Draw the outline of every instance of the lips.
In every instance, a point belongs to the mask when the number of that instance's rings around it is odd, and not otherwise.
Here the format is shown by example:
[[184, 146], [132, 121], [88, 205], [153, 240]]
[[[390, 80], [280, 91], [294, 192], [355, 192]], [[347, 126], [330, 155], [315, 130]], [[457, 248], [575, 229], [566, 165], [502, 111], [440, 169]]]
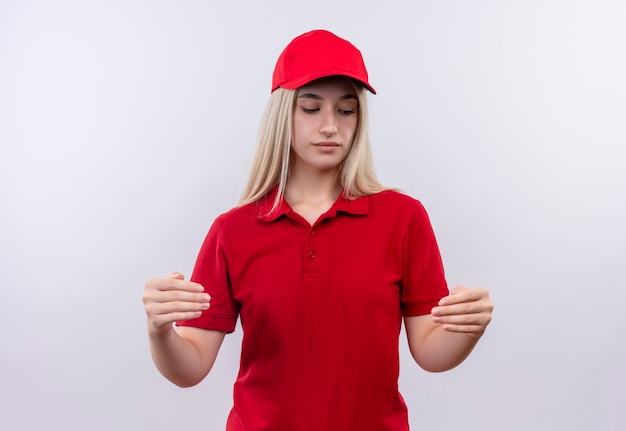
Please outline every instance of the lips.
[[338, 143], [330, 141], [326, 141], [328, 142], [321, 142], [313, 144], [314, 146], [323, 147], [338, 147], [340, 146]]

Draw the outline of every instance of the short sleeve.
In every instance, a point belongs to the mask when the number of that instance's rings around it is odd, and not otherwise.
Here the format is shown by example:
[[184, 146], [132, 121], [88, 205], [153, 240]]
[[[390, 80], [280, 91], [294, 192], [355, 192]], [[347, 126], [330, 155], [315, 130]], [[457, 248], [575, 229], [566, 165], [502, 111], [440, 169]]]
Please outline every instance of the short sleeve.
[[449, 294], [442, 261], [439, 250], [429, 218], [422, 204], [418, 202], [404, 237], [402, 251], [403, 269], [400, 298], [403, 316], [413, 316], [429, 314], [431, 310], [441, 299]]
[[235, 330], [239, 307], [233, 296], [228, 271], [228, 264], [224, 249], [221, 221], [221, 217], [217, 218], [210, 229], [203, 243], [197, 258], [192, 275], [191, 281], [201, 284], [211, 297], [210, 308], [202, 313], [199, 318], [177, 322], [177, 326], [190, 326], [203, 329], [223, 331], [229, 333]]

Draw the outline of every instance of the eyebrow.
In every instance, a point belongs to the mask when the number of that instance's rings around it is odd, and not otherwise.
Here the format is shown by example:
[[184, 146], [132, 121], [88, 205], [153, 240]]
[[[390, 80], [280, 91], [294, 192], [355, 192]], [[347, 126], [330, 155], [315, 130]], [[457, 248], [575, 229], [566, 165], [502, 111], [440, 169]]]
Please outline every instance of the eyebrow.
[[[324, 99], [320, 96], [316, 94], [312, 93], [303, 93], [303, 94], [297, 96], [298, 99], [303, 98], [318, 100]], [[340, 100], [344, 100], [357, 99], [356, 95], [352, 93], [348, 93], [340, 97]]]

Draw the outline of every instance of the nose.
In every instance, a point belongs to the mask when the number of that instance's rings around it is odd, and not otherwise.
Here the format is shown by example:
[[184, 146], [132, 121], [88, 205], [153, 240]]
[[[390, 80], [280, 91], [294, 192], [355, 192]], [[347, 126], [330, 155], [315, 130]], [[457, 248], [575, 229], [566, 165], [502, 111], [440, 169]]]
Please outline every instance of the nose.
[[324, 116], [323, 122], [319, 132], [327, 136], [331, 136], [337, 133], [338, 130], [335, 116], [333, 112], [329, 112], [328, 114]]

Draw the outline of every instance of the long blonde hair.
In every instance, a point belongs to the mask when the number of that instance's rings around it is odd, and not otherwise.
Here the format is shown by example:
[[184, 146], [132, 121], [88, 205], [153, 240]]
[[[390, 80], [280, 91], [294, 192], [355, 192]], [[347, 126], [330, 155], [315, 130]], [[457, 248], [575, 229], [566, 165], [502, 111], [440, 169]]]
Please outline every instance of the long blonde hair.
[[[298, 90], [290, 90], [278, 88], [271, 95], [261, 123], [258, 144], [249, 179], [240, 202], [243, 205], [259, 201], [277, 186], [278, 190], [272, 209], [276, 209], [283, 197], [289, 173], [291, 153], [291, 144], [293, 133], [293, 113]], [[368, 129], [367, 89], [351, 80], [359, 102], [357, 127], [350, 151], [340, 166], [339, 174], [344, 196], [348, 199], [353, 199], [388, 189], [377, 180], [373, 167]]]

